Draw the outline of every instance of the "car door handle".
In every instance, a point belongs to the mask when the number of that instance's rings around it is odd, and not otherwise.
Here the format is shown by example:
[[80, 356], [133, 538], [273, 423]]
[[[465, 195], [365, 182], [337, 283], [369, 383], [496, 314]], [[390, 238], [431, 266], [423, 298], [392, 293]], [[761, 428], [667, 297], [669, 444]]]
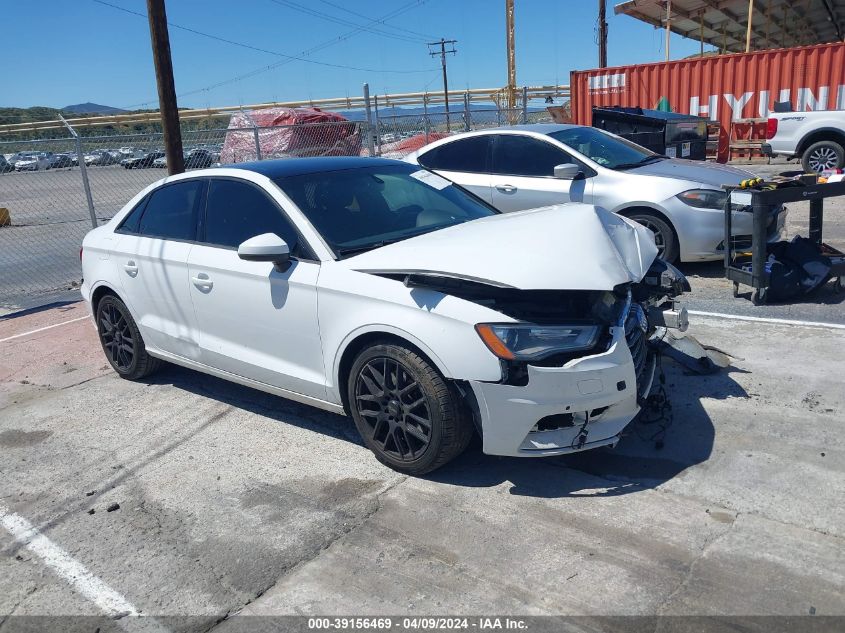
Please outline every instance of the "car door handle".
[[200, 289], [210, 289], [213, 287], [213, 283], [210, 279], [206, 273], [200, 273], [196, 276], [192, 276], [191, 280], [194, 285]]
[[134, 277], [138, 274], [138, 267], [134, 261], [130, 259], [124, 266], [124, 270], [129, 276]]
[[503, 184], [499, 185], [496, 185], [496, 189], [502, 192], [507, 193], [511, 193], [516, 191], [517, 187], [514, 186], [509, 184]]

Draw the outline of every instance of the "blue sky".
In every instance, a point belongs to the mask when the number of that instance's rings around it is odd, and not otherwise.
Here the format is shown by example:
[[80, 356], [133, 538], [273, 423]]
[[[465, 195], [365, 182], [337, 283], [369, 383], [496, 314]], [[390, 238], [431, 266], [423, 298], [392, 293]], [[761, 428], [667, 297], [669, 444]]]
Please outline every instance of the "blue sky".
[[[362, 83], [369, 82], [372, 92], [404, 92], [441, 89], [440, 60], [429, 56], [425, 41], [431, 38], [457, 39], [457, 54], [448, 58], [450, 88], [500, 87], [506, 83], [504, 0], [167, 0], [168, 19], [171, 23], [243, 44], [237, 46], [171, 26], [170, 35], [179, 107], [204, 107], [361, 94]], [[4, 32], [19, 44], [5, 47], [6, 57], [0, 71], [0, 106], [62, 106], [89, 101], [123, 108], [158, 107], [147, 19], [91, 0], [46, 0], [3, 3]], [[515, 0], [517, 79], [518, 85], [568, 84], [569, 70], [596, 68], [596, 0]], [[661, 61], [664, 55], [664, 32], [625, 16], [615, 16], [608, 0], [609, 65]], [[697, 53], [698, 43], [672, 35], [671, 58]], [[282, 54], [363, 70], [293, 61], [236, 81], [232, 79], [286, 60]], [[146, 14], [145, 0], [102, 0], [136, 13]], [[382, 23], [372, 21], [394, 13], [398, 14]], [[325, 43], [321, 50], [306, 52]]]

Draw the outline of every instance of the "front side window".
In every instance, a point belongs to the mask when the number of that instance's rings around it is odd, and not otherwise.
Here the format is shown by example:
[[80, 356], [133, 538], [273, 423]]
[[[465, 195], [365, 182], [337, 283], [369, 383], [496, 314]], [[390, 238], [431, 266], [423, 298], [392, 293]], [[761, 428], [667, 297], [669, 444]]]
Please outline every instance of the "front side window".
[[284, 239], [293, 254], [299, 242], [297, 233], [276, 203], [256, 186], [250, 183], [226, 179], [211, 179], [209, 186], [208, 198], [204, 226], [204, 243], [235, 249], [243, 242], [253, 237], [267, 233], [273, 233]]
[[476, 219], [497, 214], [496, 210], [446, 179], [426, 170], [410, 165], [387, 165], [383, 166], [314, 173], [279, 178], [274, 181], [297, 205], [338, 257], [350, 256], [359, 252]]
[[573, 162], [572, 157], [564, 151], [548, 142], [527, 136], [511, 134], [503, 134], [495, 136], [493, 156], [493, 174], [533, 177], [552, 177], [554, 173], [554, 166]]
[[461, 139], [443, 144], [421, 155], [417, 159], [420, 165], [435, 170], [451, 171], [475, 173], [488, 173], [489, 135], [480, 135]]
[[574, 127], [557, 131], [548, 134], [553, 138], [572, 148], [579, 153], [589, 158], [598, 164], [610, 169], [623, 170], [661, 160], [665, 158], [649, 150], [626, 139], [614, 136], [592, 127]]
[[165, 239], [192, 241], [196, 239], [197, 211], [204, 183], [200, 180], [189, 180], [166, 185], [152, 192], [141, 217], [138, 227], [138, 233], [144, 236]]

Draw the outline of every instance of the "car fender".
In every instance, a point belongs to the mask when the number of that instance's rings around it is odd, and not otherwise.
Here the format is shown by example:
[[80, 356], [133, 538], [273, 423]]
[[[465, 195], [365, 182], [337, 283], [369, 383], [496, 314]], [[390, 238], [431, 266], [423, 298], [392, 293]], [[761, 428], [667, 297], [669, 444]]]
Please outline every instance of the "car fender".
[[501, 364], [485, 345], [474, 329], [475, 323], [511, 321], [515, 320], [487, 307], [431, 289], [406, 287], [401, 282], [378, 275], [349, 270], [335, 262], [323, 262], [318, 283], [318, 315], [329, 394], [339, 395], [342, 388], [339, 382], [341, 361], [350, 344], [360, 336], [378, 332], [399, 337], [420, 349], [446, 378], [499, 381], [502, 375]]
[[341, 362], [350, 344], [362, 336], [375, 333], [395, 336], [405, 340], [423, 352], [435, 365], [440, 373], [449, 378], [454, 377], [444, 361], [431, 347], [414, 335], [406, 330], [387, 323], [373, 323], [371, 324], [363, 325], [348, 333], [337, 350], [332, 367], [332, 373], [334, 384], [339, 386]]

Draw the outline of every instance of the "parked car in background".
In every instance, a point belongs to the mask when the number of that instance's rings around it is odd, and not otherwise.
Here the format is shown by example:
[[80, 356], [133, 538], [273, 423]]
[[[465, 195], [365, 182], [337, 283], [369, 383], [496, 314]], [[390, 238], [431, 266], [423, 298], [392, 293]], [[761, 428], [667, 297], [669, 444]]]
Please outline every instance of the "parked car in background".
[[5, 156], [0, 155], [0, 173], [4, 173], [13, 172], [15, 169], [14, 165], [13, 165], [7, 160]]
[[48, 169], [68, 168], [74, 165], [69, 154], [54, 154], [49, 158], [49, 162]]
[[770, 114], [767, 123], [767, 142], [762, 145], [762, 152], [769, 156], [781, 155], [790, 158], [800, 158], [804, 171], [810, 173], [818, 173], [825, 170], [845, 168], [845, 110], [821, 110], [817, 111], [787, 112], [774, 112]]
[[417, 166], [383, 159], [336, 157], [275, 160], [190, 172], [160, 180], [139, 193], [106, 224], [87, 233], [82, 249], [83, 297], [90, 306], [108, 363], [125, 379], [140, 379], [154, 372], [164, 360], [353, 418], [366, 444], [382, 462], [404, 473], [421, 474], [438, 468], [462, 452], [477, 430], [487, 454], [522, 456], [556, 455], [616, 444], [651, 387], [657, 361], [645, 341], [656, 330], [649, 322], [669, 300], [689, 287], [682, 275], [659, 258], [651, 234], [641, 225], [591, 205], [577, 204], [504, 215], [446, 179]]
[[[582, 202], [596, 205], [637, 221], [652, 231], [662, 258], [670, 262], [715, 260], [724, 255], [724, 206], [727, 194], [720, 187], [754, 177], [750, 172], [718, 164], [667, 158], [617, 136], [595, 128], [563, 124], [534, 124], [484, 130], [450, 136], [434, 142], [407, 156], [406, 161], [431, 169], [462, 186], [502, 211], [510, 212], [568, 202]], [[734, 240], [738, 247], [750, 241], [752, 222], [749, 195], [736, 194], [733, 199]], [[780, 206], [768, 220], [768, 237], [772, 242], [781, 239], [787, 210]]]
[[157, 168], [166, 168], [167, 164], [166, 156], [162, 156], [162, 157], [157, 158], [153, 161], [152, 166], [152, 167]]
[[198, 148], [189, 152], [185, 157], [185, 168], [188, 169], [207, 168], [219, 161], [219, 154], [216, 158], [208, 149]]
[[18, 171], [36, 171], [49, 169], [50, 162], [48, 154], [44, 153], [37, 153], [22, 158], [16, 161], [15, 168]]
[[153, 166], [153, 163], [156, 159], [165, 157], [165, 153], [161, 151], [152, 151], [146, 153], [139, 157], [131, 158], [120, 161], [120, 163], [125, 169], [142, 168], [149, 168]]
[[85, 164], [89, 166], [105, 166], [115, 164], [119, 161], [118, 157], [110, 151], [104, 149], [102, 150], [96, 150], [84, 156]]

